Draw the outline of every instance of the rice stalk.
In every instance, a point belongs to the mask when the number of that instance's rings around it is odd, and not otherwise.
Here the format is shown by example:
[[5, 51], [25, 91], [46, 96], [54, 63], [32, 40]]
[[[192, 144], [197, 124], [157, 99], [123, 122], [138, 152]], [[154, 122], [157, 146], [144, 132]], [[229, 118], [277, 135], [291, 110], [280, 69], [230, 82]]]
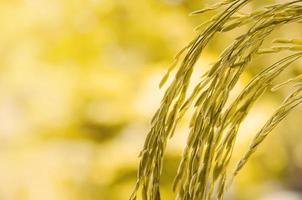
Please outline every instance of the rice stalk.
[[[273, 44], [279, 44], [283, 46], [277, 46], [267, 49], [262, 49], [263, 42], [277, 29], [287, 24], [302, 21], [302, 0], [276, 4], [250, 13], [242, 13], [240, 9], [252, 0], [226, 0], [211, 7], [193, 12], [192, 15], [201, 14], [205, 12], [217, 10], [223, 7], [223, 11], [216, 15], [208, 22], [199, 27], [200, 34], [182, 50], [177, 56], [160, 83], [160, 87], [164, 85], [172, 71], [178, 66], [173, 82], [168, 86], [159, 108], [151, 121], [151, 129], [147, 136], [143, 149], [140, 154], [140, 161], [137, 182], [129, 200], [137, 199], [139, 188], [143, 194], [139, 195], [145, 200], [160, 200], [160, 180], [163, 164], [163, 159], [168, 139], [173, 135], [177, 125], [189, 108], [193, 108], [194, 113], [191, 119], [187, 144], [184, 150], [174, 182], [173, 189], [177, 195], [176, 199], [183, 200], [210, 200], [214, 198], [222, 199], [228, 186], [268, 134], [283, 119], [287, 116], [289, 112], [301, 103], [301, 95], [302, 87], [300, 83], [301, 76], [289, 80], [276, 86], [272, 90], [293, 82], [298, 82], [297, 89], [289, 96], [266, 124], [255, 137], [248, 151], [240, 161], [232, 174], [227, 169], [232, 156], [239, 128], [253, 106], [263, 93], [271, 87], [275, 79], [294, 62], [302, 57], [302, 39], [276, 39]], [[236, 38], [230, 46], [224, 50], [217, 62], [207, 71], [203, 75], [199, 83], [194, 86], [193, 92], [187, 96], [187, 92], [194, 67], [203, 50], [216, 33], [230, 31], [242, 25], [249, 26], [248, 31]], [[277, 53], [283, 51], [288, 51], [293, 53], [282, 59], [258, 73], [231, 104], [227, 107], [230, 93], [254, 57], [269, 53]]]

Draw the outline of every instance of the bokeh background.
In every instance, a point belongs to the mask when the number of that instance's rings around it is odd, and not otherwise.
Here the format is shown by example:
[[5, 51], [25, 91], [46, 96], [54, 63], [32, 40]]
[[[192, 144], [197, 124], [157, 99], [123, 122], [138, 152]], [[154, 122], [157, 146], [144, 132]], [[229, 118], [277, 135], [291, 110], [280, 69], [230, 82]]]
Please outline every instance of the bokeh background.
[[[157, 85], [176, 53], [196, 36], [195, 27], [209, 18], [210, 14], [189, 18], [188, 13], [214, 2], [197, 0], [8, 0], [0, 0], [0, 196], [1, 200], [127, 200], [135, 182], [138, 163], [138, 155], [150, 126], [149, 122], [160, 102], [164, 89], [160, 90]], [[273, 131], [238, 177], [228, 195], [228, 199], [241, 200], [295, 200], [302, 199], [302, 141], [301, 126], [302, 108], [299, 107]], [[262, 126], [290, 89], [285, 88], [275, 93], [268, 92], [258, 103], [242, 126], [235, 156], [236, 161], [247, 147], [253, 134]], [[187, 116], [169, 143], [161, 184], [164, 200], [173, 199], [171, 185], [187, 135]], [[222, 50], [237, 36], [245, 31], [245, 27], [215, 37], [197, 64], [193, 80], [197, 81], [202, 73], [219, 55]], [[274, 57], [267, 56], [258, 59], [250, 66], [236, 88], [237, 92], [263, 67], [273, 62]], [[301, 25], [294, 24], [283, 28], [274, 33], [280, 37], [301, 37], [302, 29]], [[302, 72], [301, 62], [293, 65], [280, 80]], [[247, 11], [276, 1], [268, 0], [250, 4], [246, 7]]]

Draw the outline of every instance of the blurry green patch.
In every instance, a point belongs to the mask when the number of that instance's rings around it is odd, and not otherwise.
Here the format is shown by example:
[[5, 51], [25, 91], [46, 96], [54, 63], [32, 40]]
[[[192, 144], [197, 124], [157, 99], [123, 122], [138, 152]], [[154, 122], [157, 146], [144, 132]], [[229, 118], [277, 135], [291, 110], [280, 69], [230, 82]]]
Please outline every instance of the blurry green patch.
[[84, 137], [86, 137], [93, 140], [97, 142], [104, 142], [112, 139], [121, 133], [121, 130], [127, 125], [126, 123], [112, 124], [105, 124], [90, 122], [83, 122], [81, 129]]

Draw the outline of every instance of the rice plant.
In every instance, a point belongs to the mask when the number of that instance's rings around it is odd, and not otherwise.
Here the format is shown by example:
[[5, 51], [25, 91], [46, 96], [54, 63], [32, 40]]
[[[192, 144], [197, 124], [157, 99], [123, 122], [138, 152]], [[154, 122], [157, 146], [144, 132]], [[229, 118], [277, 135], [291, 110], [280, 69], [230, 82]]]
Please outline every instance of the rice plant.
[[[163, 158], [168, 139], [172, 137], [177, 125], [189, 108], [193, 108], [194, 113], [191, 117], [190, 128], [188, 135], [187, 143], [182, 155], [174, 182], [173, 189], [178, 200], [200, 200], [223, 199], [225, 193], [235, 177], [245, 165], [249, 159], [270, 132], [296, 107], [302, 102], [302, 75], [290, 79], [273, 87], [273, 81], [294, 62], [302, 57], [302, 39], [297, 38], [291, 39], [277, 38], [270, 49], [262, 49], [263, 42], [276, 30], [287, 24], [294, 23], [301, 23], [302, 17], [302, 0], [287, 1], [256, 10], [249, 13], [244, 13], [240, 10], [253, 0], [226, 0], [209, 8], [195, 11], [191, 15], [199, 15], [214, 10], [218, 13], [210, 20], [197, 27], [200, 32], [197, 37], [176, 56], [173, 63], [159, 85], [164, 85], [172, 71], [176, 70], [175, 77], [166, 90], [160, 106], [151, 121], [151, 129], [147, 136], [143, 149], [140, 154], [140, 161], [136, 186], [129, 200], [134, 200], [139, 196], [145, 200], [160, 200], [160, 180], [163, 163]], [[285, 100], [255, 136], [248, 150], [242, 157], [233, 171], [228, 168], [240, 126], [257, 100], [268, 90], [274, 91], [284, 86], [294, 83], [293, 91]], [[192, 93], [188, 95], [188, 89], [194, 66], [205, 48], [217, 33], [224, 33], [241, 26], [248, 26], [248, 31], [237, 37], [223, 52], [215, 64], [207, 71], [203, 75], [199, 82], [195, 85]], [[275, 54], [282, 51], [288, 51], [288, 55], [257, 73], [231, 104], [226, 104], [230, 99], [230, 93], [247, 67], [255, 57], [270, 54]]]

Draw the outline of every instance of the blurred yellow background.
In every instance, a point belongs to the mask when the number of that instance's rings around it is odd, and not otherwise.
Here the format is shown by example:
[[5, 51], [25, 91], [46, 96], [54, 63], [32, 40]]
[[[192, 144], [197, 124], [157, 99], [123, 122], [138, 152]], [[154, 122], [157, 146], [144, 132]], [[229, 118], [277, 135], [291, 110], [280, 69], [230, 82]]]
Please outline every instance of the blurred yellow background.
[[[192, 30], [210, 16], [189, 17], [188, 13], [216, 1], [184, 0], [0, 0], [0, 7], [0, 180], [0, 200], [127, 200], [135, 182], [138, 163], [138, 154], [149, 128], [149, 121], [159, 104], [164, 90], [159, 90], [158, 85], [174, 55], [197, 34]], [[238, 200], [293, 200], [302, 199], [302, 138], [300, 125], [302, 113], [301, 106], [287, 118], [273, 133], [261, 147], [238, 177], [227, 198]], [[247, 147], [250, 138], [263, 124], [287, 93], [286, 88], [276, 93], [269, 93], [261, 99], [243, 125], [235, 157], [239, 157]], [[184, 121], [169, 144], [161, 183], [164, 200], [173, 199], [171, 185], [188, 132]], [[198, 63], [193, 82], [198, 79], [206, 66], [215, 60], [223, 48], [236, 36], [244, 31], [244, 27], [222, 37], [217, 37], [209, 46]], [[262, 67], [267, 65], [274, 59], [265, 57], [257, 60], [245, 75], [238, 87], [238, 91]], [[280, 31], [274, 34], [284, 37], [301, 36], [302, 31], [301, 26], [296, 25]], [[286, 75], [292, 75], [302, 72], [301, 64], [296, 63]], [[248, 5], [247, 9], [273, 2], [269, 0]]]

